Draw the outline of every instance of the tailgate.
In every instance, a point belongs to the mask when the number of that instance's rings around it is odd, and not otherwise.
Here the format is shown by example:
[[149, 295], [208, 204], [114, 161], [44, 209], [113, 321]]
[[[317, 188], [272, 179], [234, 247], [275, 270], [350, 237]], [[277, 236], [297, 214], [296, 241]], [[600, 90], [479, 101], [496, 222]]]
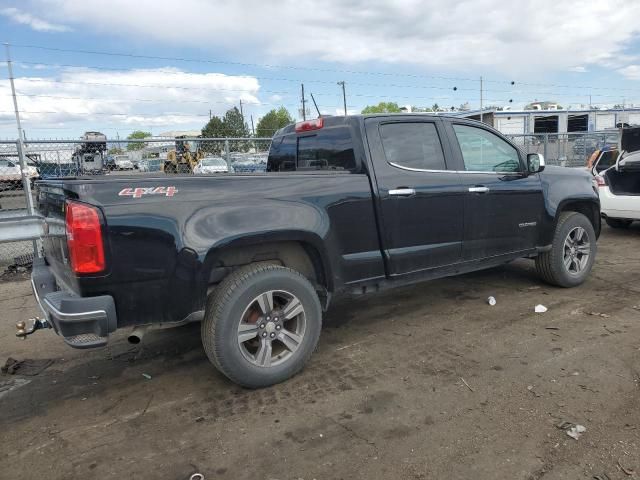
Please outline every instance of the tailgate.
[[71, 288], [74, 278], [70, 268], [65, 226], [65, 202], [68, 196], [61, 183], [51, 181], [39, 182], [37, 186], [36, 207], [38, 211], [45, 219], [43, 243], [44, 256], [59, 283]]

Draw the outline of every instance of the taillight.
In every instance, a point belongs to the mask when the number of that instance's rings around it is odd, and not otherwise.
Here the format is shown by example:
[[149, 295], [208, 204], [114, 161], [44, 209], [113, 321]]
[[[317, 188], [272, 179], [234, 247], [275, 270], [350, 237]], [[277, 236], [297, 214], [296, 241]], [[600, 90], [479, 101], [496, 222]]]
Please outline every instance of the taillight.
[[599, 175], [597, 175], [594, 177], [595, 179], [596, 186], [600, 188], [606, 186], [606, 182], [603, 176]]
[[324, 122], [324, 118], [322, 117], [317, 118], [317, 119], [300, 122], [295, 124], [295, 132], [303, 132], [317, 130], [323, 128]]
[[68, 201], [66, 205], [66, 230], [68, 249], [72, 270], [78, 274], [97, 273], [105, 270], [105, 259], [101, 225], [97, 208], [76, 202]]

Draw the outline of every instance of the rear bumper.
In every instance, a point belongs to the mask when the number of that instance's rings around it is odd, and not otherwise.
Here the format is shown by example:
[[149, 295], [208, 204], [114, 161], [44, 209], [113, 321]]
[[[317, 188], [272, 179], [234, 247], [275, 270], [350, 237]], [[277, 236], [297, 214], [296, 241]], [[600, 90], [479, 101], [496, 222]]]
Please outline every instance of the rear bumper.
[[604, 186], [599, 188], [602, 215], [606, 217], [621, 219], [640, 220], [640, 195], [614, 195], [610, 190], [608, 186]]
[[106, 345], [108, 334], [114, 331], [117, 327], [117, 319], [115, 305], [113, 298], [107, 295], [92, 297], [80, 297], [73, 293], [65, 290], [58, 285], [54, 276], [44, 259], [35, 258], [31, 278], [32, 287], [35, 297], [47, 320], [58, 334], [63, 337], [66, 343], [75, 348], [92, 348]]

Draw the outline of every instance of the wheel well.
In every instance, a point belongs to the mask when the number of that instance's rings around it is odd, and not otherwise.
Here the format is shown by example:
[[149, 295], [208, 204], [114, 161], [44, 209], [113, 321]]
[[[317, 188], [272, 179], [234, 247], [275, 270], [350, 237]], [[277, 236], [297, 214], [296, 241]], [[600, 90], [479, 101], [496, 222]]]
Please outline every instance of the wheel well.
[[556, 222], [561, 212], [572, 211], [580, 213], [584, 215], [588, 218], [592, 225], [596, 234], [596, 237], [599, 237], [601, 228], [600, 215], [599, 209], [595, 203], [586, 201], [575, 201], [571, 202], [568, 202], [562, 205], [558, 211], [556, 217]]
[[295, 270], [303, 275], [315, 286], [327, 289], [330, 287], [320, 254], [314, 246], [304, 242], [289, 241], [285, 242], [269, 242], [261, 244], [225, 248], [216, 253], [209, 278], [209, 284], [217, 284], [228, 274], [239, 267], [253, 263], [275, 263]]

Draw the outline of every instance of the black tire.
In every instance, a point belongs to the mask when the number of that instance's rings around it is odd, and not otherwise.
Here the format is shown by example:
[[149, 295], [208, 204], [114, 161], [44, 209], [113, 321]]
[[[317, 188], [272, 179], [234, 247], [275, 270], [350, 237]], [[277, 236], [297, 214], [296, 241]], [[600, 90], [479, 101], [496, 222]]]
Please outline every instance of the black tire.
[[[320, 335], [322, 319], [321, 305], [314, 287], [304, 276], [294, 270], [277, 265], [265, 264], [253, 264], [238, 269], [224, 279], [209, 296], [205, 317], [201, 326], [202, 341], [207, 356], [217, 369], [235, 383], [248, 388], [259, 388], [269, 386], [286, 380], [300, 371], [309, 359], [316, 347]], [[256, 298], [266, 292], [283, 290], [292, 294], [302, 304], [304, 319], [304, 333], [294, 352], [286, 352], [287, 357], [274, 365], [260, 366], [249, 360], [238, 339], [238, 329], [243, 316]], [[264, 320], [256, 320], [254, 325], [264, 324]], [[261, 342], [259, 335], [254, 340], [248, 340]]]
[[[587, 217], [580, 213], [567, 211], [561, 213], [556, 224], [551, 250], [540, 254], [535, 258], [536, 269], [541, 278], [548, 283], [556, 286], [568, 288], [580, 285], [586, 280], [592, 268], [597, 250], [595, 230]], [[579, 227], [583, 228], [587, 238], [590, 251], [584, 266], [578, 273], [571, 273], [565, 265], [565, 241], [570, 232]]]
[[625, 228], [629, 228], [633, 220], [629, 220], [613, 218], [606, 217], [605, 220], [608, 226], [612, 228], [622, 229]]

